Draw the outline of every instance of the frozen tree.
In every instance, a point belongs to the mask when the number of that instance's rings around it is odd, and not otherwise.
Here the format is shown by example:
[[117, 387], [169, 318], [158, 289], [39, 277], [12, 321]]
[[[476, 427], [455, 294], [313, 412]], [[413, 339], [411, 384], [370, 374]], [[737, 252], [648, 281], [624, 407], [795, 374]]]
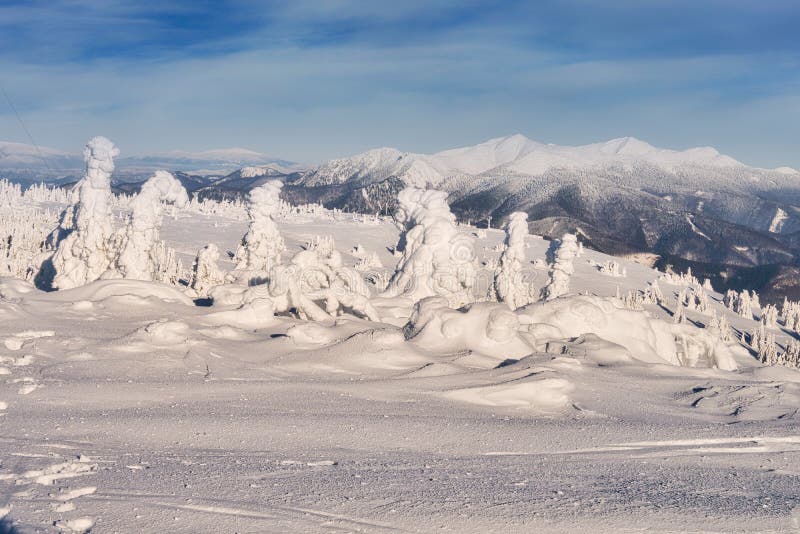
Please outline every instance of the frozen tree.
[[732, 342], [731, 329], [725, 315], [717, 316], [716, 312], [712, 310], [712, 317], [710, 322], [707, 327], [711, 331], [716, 333], [718, 339], [724, 343]]
[[525, 239], [528, 234], [527, 214], [523, 212], [515, 212], [510, 214], [506, 229], [505, 248], [501, 254], [499, 268], [495, 271], [494, 282], [494, 288], [497, 300], [505, 303], [513, 310], [526, 305], [536, 300], [532, 286], [523, 277], [522, 266], [525, 261]]
[[619, 277], [626, 277], [627, 273], [625, 268], [621, 268], [619, 263], [614, 260], [609, 260], [604, 263], [597, 266], [600, 273], [608, 276]]
[[113, 158], [118, 155], [119, 151], [110, 140], [103, 137], [95, 137], [88, 142], [84, 151], [86, 166], [86, 174], [77, 185], [78, 194], [77, 203], [72, 207], [73, 219], [71, 224], [65, 224], [70, 230], [56, 245], [56, 249], [52, 259], [55, 274], [52, 286], [61, 289], [67, 289], [79, 286], [98, 279], [107, 271], [116, 254], [112, 247], [113, 227], [113, 216], [111, 210], [111, 194], [110, 178], [114, 168]]
[[460, 235], [455, 224], [455, 218], [446, 202], [447, 194], [441, 191], [408, 187], [398, 194], [398, 208], [394, 218], [401, 228], [400, 242], [397, 248], [403, 252], [384, 296], [389, 297], [403, 296], [415, 302], [430, 296], [444, 296], [453, 308], [460, 307], [474, 300], [472, 290], [476, 275], [474, 250], [471, 238]]
[[675, 311], [673, 314], [673, 322], [676, 324], [681, 324], [685, 323], [685, 308], [683, 303], [683, 299], [679, 296]]
[[170, 263], [167, 257], [169, 253], [159, 240], [159, 233], [163, 217], [164, 203], [171, 203], [180, 208], [184, 207], [188, 202], [188, 195], [181, 183], [171, 174], [165, 171], [158, 171], [144, 183], [140, 192], [130, 203], [130, 214], [120, 239], [120, 252], [116, 260], [115, 270], [122, 278], [151, 281], [159, 279], [164, 263]]
[[766, 304], [763, 308], [762, 306], [760, 321], [764, 326], [768, 328], [773, 327], [777, 327], [778, 317], [778, 311], [775, 306], [770, 304]]
[[260, 186], [253, 189], [249, 194], [247, 209], [250, 220], [249, 228], [236, 254], [238, 261], [236, 269], [239, 273], [240, 278], [245, 278], [249, 282], [265, 278], [274, 266], [280, 264], [280, 256], [285, 249], [285, 245], [274, 219], [280, 212], [281, 208], [280, 194], [283, 183], [277, 180], [271, 180]]
[[751, 298], [747, 290], [743, 290], [738, 296], [736, 300], [735, 308], [735, 312], [740, 316], [745, 318], [752, 319], [753, 317], [752, 306]]
[[790, 339], [787, 344], [785, 351], [778, 356], [777, 362], [778, 364], [793, 368], [800, 368], [800, 341], [794, 339]]
[[686, 309], [703, 313], [707, 313], [710, 304], [707, 295], [702, 287], [698, 285], [699, 286], [685, 287], [679, 294], [678, 299]]
[[774, 335], [770, 333], [766, 337], [760, 344], [758, 351], [759, 359], [762, 363], [769, 365], [774, 365], [778, 363], [778, 357], [777, 346]]
[[731, 310], [735, 310], [735, 308], [738, 297], [737, 293], [734, 290], [730, 289], [726, 291], [726, 292], [723, 298], [723, 302], [727, 308]]
[[653, 280], [655, 281], [650, 282], [644, 291], [643, 299], [645, 303], [650, 304], [658, 304], [662, 303], [665, 299], [662, 291], [658, 283], [658, 280]]
[[287, 313], [292, 311], [302, 319], [309, 319], [315, 321], [330, 321], [337, 315], [349, 311], [373, 321], [380, 320], [377, 312], [370, 302], [370, 290], [358, 272], [343, 265], [341, 254], [335, 249], [333, 238], [314, 240], [315, 245], [297, 253], [287, 265], [278, 264], [273, 267], [269, 274], [268, 296], [272, 300], [275, 313]]
[[550, 278], [547, 285], [543, 289], [543, 295], [546, 300], [551, 300], [568, 293], [570, 278], [574, 271], [573, 260], [576, 256], [578, 247], [577, 242], [577, 237], [573, 234], [565, 234], [562, 238], [559, 246], [555, 253], [554, 261], [550, 267]]
[[220, 258], [220, 254], [216, 245], [210, 243], [199, 250], [193, 265], [190, 286], [193, 289], [199, 294], [206, 295], [209, 289], [226, 281], [226, 275], [218, 266], [217, 262]]

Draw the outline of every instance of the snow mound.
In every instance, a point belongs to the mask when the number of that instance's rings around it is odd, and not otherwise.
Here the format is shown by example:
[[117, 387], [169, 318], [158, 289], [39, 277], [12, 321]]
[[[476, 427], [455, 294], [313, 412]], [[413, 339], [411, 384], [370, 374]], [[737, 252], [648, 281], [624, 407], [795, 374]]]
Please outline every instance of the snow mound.
[[40, 293], [41, 297], [53, 301], [71, 303], [81, 301], [96, 302], [106, 300], [113, 297], [132, 296], [146, 299], [153, 298], [168, 302], [174, 302], [194, 307], [194, 302], [177, 288], [156, 282], [133, 280], [116, 279], [114, 280], [102, 280], [93, 282], [80, 287], [53, 293]]
[[509, 358], [520, 358], [531, 353], [533, 349], [520, 334], [518, 317], [504, 305], [495, 303], [475, 303], [466, 308], [455, 310], [450, 308], [446, 299], [439, 297], [429, 297], [419, 302], [404, 330], [406, 338], [423, 350], [447, 354], [457, 353], [462, 351], [477, 352], [492, 358], [491, 366]]
[[529, 409], [542, 414], [554, 414], [565, 411], [571, 404], [570, 394], [574, 389], [574, 385], [564, 378], [542, 377], [536, 375], [495, 385], [458, 389], [444, 393], [445, 397], [455, 400], [484, 406], [522, 408]]
[[274, 307], [271, 300], [264, 298], [256, 298], [244, 304], [237, 309], [210, 313], [204, 317], [205, 321], [215, 324], [231, 326], [244, 329], [257, 329], [266, 328], [275, 324], [274, 313]]
[[561, 339], [573, 339], [586, 334], [591, 334], [625, 348], [635, 359], [649, 363], [665, 363], [676, 365], [717, 367], [726, 370], [733, 370], [737, 368], [732, 352], [706, 332], [690, 326], [671, 324], [651, 317], [644, 312], [627, 309], [616, 299], [583, 295], [556, 299], [545, 303], [535, 303], [520, 310], [520, 322], [528, 325], [528, 330], [538, 348], [544, 349], [546, 342]]

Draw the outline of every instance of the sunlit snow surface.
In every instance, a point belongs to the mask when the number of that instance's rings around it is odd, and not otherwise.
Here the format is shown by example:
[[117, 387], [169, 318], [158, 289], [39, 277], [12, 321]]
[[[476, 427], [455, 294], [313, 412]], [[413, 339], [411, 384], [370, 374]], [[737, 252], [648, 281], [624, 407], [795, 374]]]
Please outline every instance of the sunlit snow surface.
[[[492, 310], [478, 305], [467, 314], [440, 310], [431, 317], [464, 332], [453, 342], [428, 325], [407, 341], [397, 303], [383, 303], [380, 324], [342, 315], [335, 326], [265, 316], [254, 309], [196, 306], [180, 289], [152, 282], [105, 280], [62, 292], [43, 293], [18, 280], [2, 279], [0, 283], [0, 459], [1, 515], [22, 532], [448, 532], [789, 531], [800, 527], [800, 435], [797, 412], [800, 401], [800, 372], [780, 367], [763, 368], [742, 348], [733, 351], [739, 371], [674, 366], [616, 343], [631, 326], [608, 324], [600, 337], [588, 334], [532, 352], [519, 340], [494, 343], [476, 328]], [[285, 243], [284, 261], [317, 236], [333, 236], [349, 267], [360, 259], [349, 253], [358, 244], [391, 272], [397, 260], [387, 248], [397, 242], [397, 230], [390, 221], [365, 222], [341, 214], [278, 220]], [[235, 269], [225, 252], [236, 250], [249, 225], [245, 218], [185, 213], [165, 218], [160, 234], [188, 266], [201, 246], [214, 242], [221, 252], [220, 268]], [[619, 259], [627, 277], [604, 276], [597, 269], [611, 258], [588, 250], [574, 259], [569, 291], [607, 296], [643, 288], [659, 274], [642, 265]], [[545, 257], [549, 242], [528, 236], [525, 270], [537, 289], [547, 284], [548, 273], [529, 262]], [[489, 229], [485, 237], [474, 237], [479, 262], [497, 261], [503, 232]], [[738, 330], [752, 331], [756, 323], [729, 312], [714, 293], [712, 307]], [[493, 273], [483, 268], [475, 292], [491, 288]], [[661, 282], [661, 288], [672, 304], [681, 287]], [[649, 315], [672, 322], [667, 310], [651, 305]], [[703, 324], [710, 318], [687, 310], [688, 319]], [[552, 318], [551, 328], [566, 332], [567, 326]], [[542, 310], [520, 313], [544, 321]], [[471, 227], [458, 227], [464, 235], [482, 234]], [[780, 343], [789, 337], [776, 328]]]

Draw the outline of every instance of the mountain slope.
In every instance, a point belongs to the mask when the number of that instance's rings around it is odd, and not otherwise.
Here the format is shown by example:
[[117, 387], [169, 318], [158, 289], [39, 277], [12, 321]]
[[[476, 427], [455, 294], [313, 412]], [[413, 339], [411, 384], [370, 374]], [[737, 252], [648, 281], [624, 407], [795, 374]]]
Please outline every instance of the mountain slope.
[[471, 147], [463, 147], [432, 154], [418, 154], [383, 148], [328, 162], [287, 183], [285, 195], [293, 201], [317, 201], [329, 206], [355, 211], [391, 213], [397, 191], [407, 185], [439, 188], [449, 192], [453, 210], [462, 220], [500, 225], [512, 211], [526, 211], [532, 231], [552, 238], [566, 231], [579, 231], [587, 245], [610, 254], [652, 252], [664, 258], [743, 270], [765, 265], [791, 265], [800, 254], [800, 244], [794, 236], [800, 229], [800, 174], [788, 168], [768, 170], [748, 166], [707, 146], [680, 151], [658, 148], [630, 136], [576, 147], [539, 143], [518, 134], [489, 140]]

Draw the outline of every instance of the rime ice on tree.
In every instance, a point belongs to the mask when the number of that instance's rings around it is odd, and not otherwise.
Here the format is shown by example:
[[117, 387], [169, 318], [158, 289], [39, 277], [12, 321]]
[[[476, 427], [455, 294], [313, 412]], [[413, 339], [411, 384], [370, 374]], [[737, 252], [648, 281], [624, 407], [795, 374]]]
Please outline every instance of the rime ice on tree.
[[114, 168], [113, 158], [118, 155], [119, 151], [110, 140], [103, 137], [95, 137], [88, 142], [84, 150], [84, 156], [86, 163], [86, 173], [83, 179], [77, 184], [78, 194], [77, 204], [73, 206], [74, 218], [71, 225], [71, 231], [57, 245], [52, 261], [55, 272], [53, 286], [60, 289], [67, 289], [79, 286], [98, 279], [107, 271], [114, 257], [114, 253], [111, 243], [113, 232], [113, 217], [110, 206], [111, 198], [110, 178]]
[[159, 245], [159, 234], [165, 202], [173, 203], [180, 208], [185, 206], [189, 199], [186, 191], [179, 181], [170, 173], [163, 171], [158, 171], [142, 186], [141, 192], [130, 202], [131, 212], [121, 240], [121, 250], [116, 262], [116, 271], [124, 278], [151, 281], [158, 278], [158, 268], [163, 259], [159, 257], [162, 249]]
[[575, 234], [564, 234], [559, 247], [556, 251], [554, 261], [550, 268], [550, 278], [548, 283], [543, 290], [543, 294], [546, 300], [550, 300], [569, 293], [569, 284], [570, 278], [574, 271], [573, 260], [576, 257], [578, 249], [577, 238]]
[[494, 288], [498, 300], [505, 303], [513, 310], [526, 305], [536, 300], [531, 287], [523, 278], [522, 266], [525, 261], [525, 238], [528, 234], [527, 214], [523, 212], [515, 212], [510, 215], [506, 228], [505, 248], [501, 255], [499, 268], [495, 273]]
[[209, 289], [226, 281], [225, 273], [218, 267], [217, 262], [220, 256], [219, 250], [215, 244], [210, 243], [198, 251], [192, 270], [192, 277], [190, 287], [202, 295], [206, 295]]
[[472, 291], [476, 276], [472, 243], [469, 238], [459, 235], [454, 216], [449, 210], [446, 192], [408, 187], [398, 194], [399, 205], [395, 217], [402, 230], [400, 241], [401, 257], [384, 296], [389, 297], [403, 296], [416, 302], [429, 296], [444, 296], [452, 307], [461, 307], [473, 300]]
[[236, 270], [241, 274], [240, 278], [246, 278], [248, 282], [254, 279], [266, 277], [270, 270], [276, 265], [280, 264], [280, 255], [285, 249], [285, 245], [274, 220], [274, 216], [278, 214], [280, 209], [280, 193], [283, 183], [277, 180], [272, 180], [252, 190], [249, 195], [248, 212], [250, 223], [248, 231], [243, 238], [236, 255], [238, 262]]

